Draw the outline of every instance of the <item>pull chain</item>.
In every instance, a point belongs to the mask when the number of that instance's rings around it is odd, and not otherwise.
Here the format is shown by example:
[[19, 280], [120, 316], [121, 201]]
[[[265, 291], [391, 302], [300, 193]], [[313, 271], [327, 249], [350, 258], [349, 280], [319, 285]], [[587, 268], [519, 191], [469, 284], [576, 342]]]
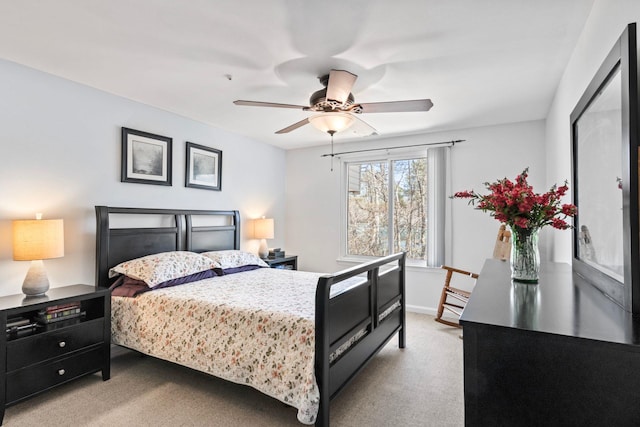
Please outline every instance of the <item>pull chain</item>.
[[330, 134], [331, 138], [331, 172], [333, 172], [334, 151], [334, 135], [336, 132], [337, 131], [330, 130], [328, 131], [326, 131]]

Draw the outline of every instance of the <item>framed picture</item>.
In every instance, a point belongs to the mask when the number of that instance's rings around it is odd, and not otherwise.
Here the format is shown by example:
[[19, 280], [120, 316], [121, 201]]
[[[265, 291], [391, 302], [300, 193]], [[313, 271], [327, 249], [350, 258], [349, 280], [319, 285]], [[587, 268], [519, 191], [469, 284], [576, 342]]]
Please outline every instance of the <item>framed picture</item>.
[[172, 138], [135, 130], [123, 127], [122, 130], [122, 149], [121, 182], [127, 182], [172, 186]]
[[188, 187], [219, 191], [221, 190], [221, 179], [222, 151], [190, 142], [186, 142], [186, 167], [185, 186]]

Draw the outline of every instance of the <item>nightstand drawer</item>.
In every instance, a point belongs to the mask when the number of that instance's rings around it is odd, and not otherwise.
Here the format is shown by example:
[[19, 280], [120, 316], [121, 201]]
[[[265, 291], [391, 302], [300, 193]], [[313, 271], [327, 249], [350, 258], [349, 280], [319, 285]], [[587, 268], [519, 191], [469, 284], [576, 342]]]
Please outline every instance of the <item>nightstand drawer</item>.
[[6, 379], [6, 403], [9, 404], [26, 397], [39, 392], [44, 391], [54, 386], [68, 381], [80, 376], [101, 370], [104, 362], [104, 351], [102, 347], [98, 345], [95, 349], [77, 354], [69, 357], [60, 359], [47, 363], [36, 365], [7, 374]]
[[60, 329], [35, 335], [13, 341], [7, 342], [7, 365], [6, 369], [8, 372], [75, 351], [91, 345], [103, 342], [104, 319], [95, 319]]

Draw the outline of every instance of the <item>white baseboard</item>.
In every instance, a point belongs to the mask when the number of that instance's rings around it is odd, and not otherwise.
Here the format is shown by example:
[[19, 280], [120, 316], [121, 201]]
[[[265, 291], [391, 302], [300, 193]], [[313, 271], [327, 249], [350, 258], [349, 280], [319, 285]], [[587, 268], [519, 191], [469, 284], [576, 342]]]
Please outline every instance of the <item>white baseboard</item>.
[[[436, 317], [437, 313], [437, 309], [429, 307], [420, 306], [412, 305], [406, 305], [407, 312], [411, 312], [415, 313], [431, 315], [431, 316]], [[448, 313], [444, 313], [443, 318], [454, 322], [458, 321], [457, 317], [453, 317]]]
[[432, 316], [436, 316], [437, 312], [438, 311], [434, 308], [421, 306], [411, 305], [406, 305], [406, 310], [409, 312], [432, 315]]

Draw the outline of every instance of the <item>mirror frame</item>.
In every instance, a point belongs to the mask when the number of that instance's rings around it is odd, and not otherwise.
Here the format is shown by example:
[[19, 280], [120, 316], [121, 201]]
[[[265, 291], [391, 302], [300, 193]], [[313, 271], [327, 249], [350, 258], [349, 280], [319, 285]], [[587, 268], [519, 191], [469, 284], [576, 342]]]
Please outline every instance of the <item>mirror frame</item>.
[[[640, 97], [638, 85], [638, 61], [636, 31], [636, 23], [628, 25], [607, 56], [570, 115], [573, 176], [573, 202], [578, 208], [578, 213], [574, 219], [573, 242], [573, 256], [572, 265], [573, 271], [597, 288], [625, 310], [634, 314], [640, 314], [640, 245], [639, 241], [640, 221], [638, 206], [639, 191], [638, 182], [639, 167], [638, 162], [639, 109], [638, 104]], [[623, 282], [583, 261], [579, 256], [580, 208], [580, 192], [588, 189], [581, 189], [577, 171], [579, 157], [577, 122], [606, 85], [616, 74], [619, 67], [621, 74], [621, 141], [613, 142], [622, 144], [622, 179], [623, 223], [622, 230], [611, 230], [621, 236], [623, 251]]]

